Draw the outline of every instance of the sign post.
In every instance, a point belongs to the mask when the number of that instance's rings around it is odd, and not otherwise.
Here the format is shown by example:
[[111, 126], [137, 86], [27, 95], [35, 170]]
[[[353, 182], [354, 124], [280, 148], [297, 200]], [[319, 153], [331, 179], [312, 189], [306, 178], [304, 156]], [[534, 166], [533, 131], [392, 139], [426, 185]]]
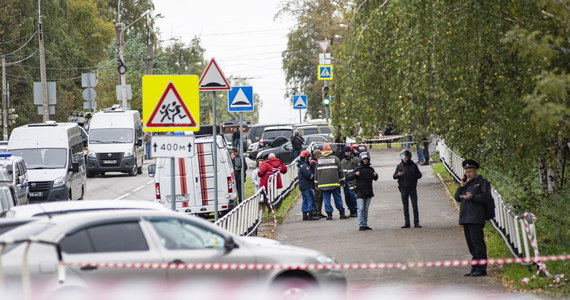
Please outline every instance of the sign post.
[[199, 84], [200, 91], [212, 91], [212, 111], [213, 115], [212, 119], [213, 133], [213, 157], [214, 179], [214, 196], [215, 214], [214, 218], [217, 222], [219, 212], [218, 211], [218, 181], [217, 162], [218, 164], [217, 155], [217, 126], [216, 121], [216, 91], [227, 91], [231, 89], [230, 86], [214, 58], [213, 57], [201, 76]]
[[228, 112], [239, 112], [239, 129], [240, 133], [239, 138], [239, 144], [237, 147], [238, 151], [240, 154], [240, 161], [242, 167], [240, 171], [240, 184], [239, 197], [240, 201], [243, 201], [243, 186], [244, 171], [245, 158], [241, 154], [243, 151], [243, 111], [254, 111], [254, 103], [253, 88], [250, 86], [244, 86], [242, 87], [234, 87], [229, 91], [228, 96]]

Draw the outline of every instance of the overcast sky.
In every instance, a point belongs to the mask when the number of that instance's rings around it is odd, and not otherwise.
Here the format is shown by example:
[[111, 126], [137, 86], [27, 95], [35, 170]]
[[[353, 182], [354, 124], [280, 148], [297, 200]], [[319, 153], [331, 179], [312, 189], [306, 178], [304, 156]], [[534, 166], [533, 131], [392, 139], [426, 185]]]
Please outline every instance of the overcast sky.
[[287, 40], [287, 34], [294, 24], [292, 19], [281, 19], [273, 21], [281, 0], [217, 0], [195, 1], [167, 0], [155, 0], [155, 14], [161, 13], [163, 18], [157, 20], [161, 33], [161, 39], [181, 38], [187, 45], [194, 36], [200, 37], [202, 47], [206, 49], [205, 59], [215, 58], [226, 77], [236, 76], [249, 78], [251, 84], [255, 93], [259, 94], [263, 103], [263, 107], [260, 112], [260, 123], [287, 122], [299, 122], [299, 110], [293, 110], [290, 99], [284, 97], [286, 92], [285, 77], [282, 69], [281, 54], [286, 48]]

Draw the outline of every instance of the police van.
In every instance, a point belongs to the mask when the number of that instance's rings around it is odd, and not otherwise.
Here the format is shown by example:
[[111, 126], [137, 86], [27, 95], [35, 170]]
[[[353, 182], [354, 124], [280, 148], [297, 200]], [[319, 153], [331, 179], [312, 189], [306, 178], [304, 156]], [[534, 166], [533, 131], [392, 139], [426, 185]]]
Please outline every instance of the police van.
[[40, 201], [50, 201], [76, 199], [83, 199], [86, 189], [86, 171], [81, 134], [81, 130], [76, 123], [57, 123], [52, 120], [45, 123], [30, 124], [14, 128], [9, 138], [8, 151], [12, 154], [23, 158], [27, 169], [29, 184], [29, 202]]
[[[213, 140], [212, 136], [195, 136], [195, 155], [190, 158], [175, 158], [175, 186], [176, 210], [187, 214], [206, 215], [215, 212], [214, 189]], [[233, 168], [227, 144], [223, 136], [218, 135], [217, 142], [217, 152], [218, 212], [223, 213], [235, 207], [237, 194], [235, 186]], [[156, 164], [149, 165], [148, 172], [150, 177], [154, 177], [156, 200], [171, 209], [171, 158], [156, 158]]]
[[127, 173], [132, 176], [142, 173], [142, 168], [144, 156], [142, 124], [139, 111], [133, 110], [124, 110], [117, 106], [101, 111], [92, 115], [89, 125], [88, 152], [87, 159], [87, 176], [92, 177], [96, 175], [103, 175], [107, 172], [120, 172]]

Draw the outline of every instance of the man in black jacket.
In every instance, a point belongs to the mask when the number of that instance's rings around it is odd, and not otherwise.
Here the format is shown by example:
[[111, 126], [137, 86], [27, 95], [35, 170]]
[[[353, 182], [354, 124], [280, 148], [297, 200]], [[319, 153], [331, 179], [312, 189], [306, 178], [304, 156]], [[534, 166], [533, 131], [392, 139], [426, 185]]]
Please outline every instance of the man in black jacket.
[[290, 139], [294, 152], [294, 156], [295, 158], [299, 156], [300, 152], [302, 151], [302, 147], [305, 141], [302, 136], [300, 136], [298, 131], [299, 130], [295, 129], [293, 130], [293, 134]]
[[[485, 205], [492, 201], [491, 189], [489, 182], [477, 174], [479, 164], [475, 161], [470, 159], [463, 161], [462, 165], [465, 171], [465, 175], [462, 179], [461, 186], [455, 193], [455, 200], [461, 203], [459, 218], [459, 224], [463, 226], [466, 241], [473, 260], [487, 259], [486, 246], [484, 239], [485, 211]], [[482, 265], [472, 266], [471, 271], [464, 276], [474, 277], [487, 275], [486, 265]]]
[[[240, 203], [243, 199], [242, 198], [242, 183], [245, 182], [247, 176], [245, 175], [248, 168], [247, 164], [244, 158], [240, 156], [238, 149], [234, 147], [234, 148], [230, 149], [230, 156], [234, 170], [235, 186], [236, 184], [237, 196]], [[244, 177], [241, 177], [241, 173], [242, 167], [244, 170]]]
[[406, 149], [400, 153], [401, 162], [397, 166], [393, 176], [393, 178], [398, 180], [399, 192], [400, 190], [402, 200], [405, 223], [401, 228], [410, 228], [409, 207], [409, 199], [411, 200], [414, 217], [414, 228], [422, 228], [419, 222], [419, 217], [417, 191], [417, 181], [423, 176], [417, 165], [412, 161], [412, 153]]
[[368, 209], [370, 205], [372, 197], [374, 196], [373, 189], [373, 181], [378, 180], [378, 175], [370, 164], [370, 155], [366, 152], [362, 152], [360, 155], [361, 162], [354, 170], [349, 177], [349, 180], [355, 180], [356, 182], [357, 205], [358, 209], [358, 223], [360, 231], [373, 230], [367, 225], [368, 213]]

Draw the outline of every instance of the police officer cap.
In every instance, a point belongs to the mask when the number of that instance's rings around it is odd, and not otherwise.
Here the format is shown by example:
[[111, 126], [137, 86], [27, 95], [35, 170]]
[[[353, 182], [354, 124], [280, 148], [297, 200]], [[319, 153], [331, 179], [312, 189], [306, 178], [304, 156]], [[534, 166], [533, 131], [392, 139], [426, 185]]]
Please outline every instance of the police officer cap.
[[343, 152], [348, 152], [353, 150], [349, 147], [349, 146], [345, 146], [342, 148]]
[[364, 152], [360, 153], [360, 159], [362, 160], [366, 158], [366, 159], [370, 159], [370, 157], [368, 153], [369, 152]]
[[470, 159], [469, 159], [462, 161], [462, 165], [464, 169], [473, 168], [478, 169], [480, 165], [479, 164], [479, 163], [474, 160]]

